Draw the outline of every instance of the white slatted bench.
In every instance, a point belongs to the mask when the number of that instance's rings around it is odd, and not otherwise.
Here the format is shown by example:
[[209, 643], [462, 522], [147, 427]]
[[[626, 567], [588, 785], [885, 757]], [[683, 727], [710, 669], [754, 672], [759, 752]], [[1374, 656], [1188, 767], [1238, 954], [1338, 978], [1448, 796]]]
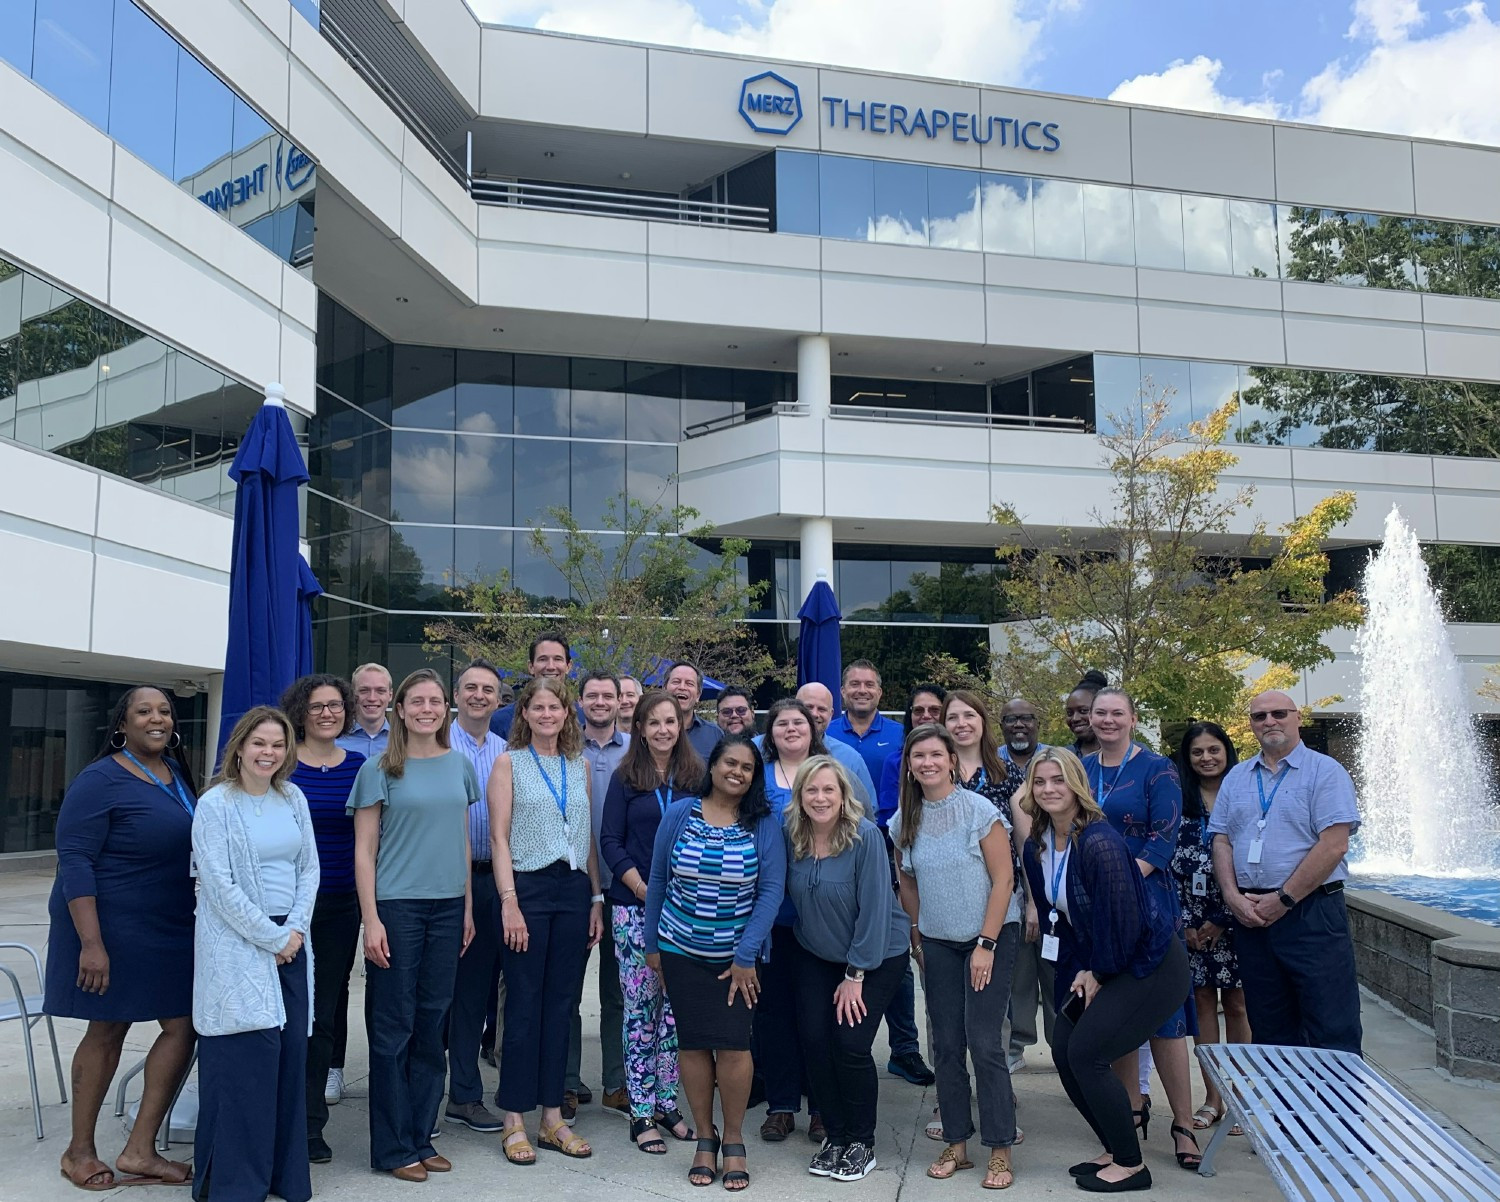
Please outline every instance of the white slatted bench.
[[1213, 1163], [1232, 1123], [1238, 1123], [1286, 1198], [1298, 1202], [1496, 1202], [1500, 1197], [1500, 1177], [1413, 1105], [1356, 1054], [1307, 1048], [1237, 1044], [1198, 1045], [1196, 1054], [1222, 1094], [1228, 1110], [1205, 1151], [1199, 1173], [1206, 1178], [1214, 1175]]

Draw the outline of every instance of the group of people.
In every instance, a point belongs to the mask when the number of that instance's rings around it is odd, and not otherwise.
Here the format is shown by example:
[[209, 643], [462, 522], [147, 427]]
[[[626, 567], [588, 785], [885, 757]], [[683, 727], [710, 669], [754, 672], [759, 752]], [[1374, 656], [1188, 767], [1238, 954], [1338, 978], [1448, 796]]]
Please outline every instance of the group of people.
[[[936, 1087], [934, 1179], [972, 1169], [971, 1140], [985, 1148], [984, 1188], [1010, 1187], [1021, 1140], [1011, 1079], [1042, 1025], [1065, 1090], [1103, 1149], [1069, 1170], [1081, 1190], [1110, 1193], [1150, 1188], [1139, 1143], [1149, 1135], [1151, 1063], [1165, 1086], [1178, 1165], [1198, 1166], [1196, 1134], [1225, 1118], [1213, 1088], [1194, 1112], [1186, 1039], [1233, 1039], [1359, 1049], [1358, 999], [1343, 899], [1344, 851], [1358, 820], [1347, 772], [1300, 742], [1297, 707], [1282, 693], [1257, 697], [1248, 716], [1261, 751], [1244, 764], [1218, 725], [1191, 724], [1174, 761], [1137, 742], [1131, 697], [1091, 672], [1063, 705], [1072, 747], [1041, 744], [1042, 712], [1027, 698], [1010, 699], [994, 718], [985, 696], [919, 685], [901, 723], [882, 714], [879, 670], [863, 659], [844, 668], [838, 716], [830, 689], [814, 682], [770, 706], [760, 734], [749, 694], [724, 688], [712, 722], [700, 713], [703, 675], [691, 662], [673, 664], [659, 689], [601, 671], [574, 676], [567, 641], [551, 634], [531, 644], [529, 680], [508, 706], [502, 672], [479, 659], [447, 685], [425, 668], [394, 685], [383, 666], [305, 677], [233, 726], [213, 785], [200, 794], [182, 752], [171, 696], [147, 685], [128, 691], [110, 717], [104, 748], [71, 785], [59, 815], [46, 988], [47, 1013], [89, 1020], [74, 1060], [73, 1134], [60, 1167], [74, 1185], [97, 1191], [136, 1181], [189, 1184], [195, 1199], [303, 1202], [313, 1194], [309, 1164], [329, 1161], [328, 1106], [340, 1096], [351, 969], [364, 954], [371, 1168], [413, 1182], [454, 1167], [434, 1146], [440, 1120], [495, 1134], [506, 1161], [530, 1166], [541, 1150], [584, 1159], [594, 1152], [571, 1124], [593, 1093], [580, 1079], [582, 998], [589, 958], [597, 946], [603, 1105], [629, 1116], [628, 1140], [643, 1155], [666, 1155], [669, 1140], [692, 1143], [691, 1185], [749, 1186], [745, 1114], [764, 1099], [763, 1142], [785, 1141], [807, 1102], [812, 1174], [854, 1182], [876, 1168], [877, 1070], [872, 1050], [882, 1019], [889, 1030], [889, 1072]], [[94, 1127], [131, 1023], [159, 1022], [135, 1127], [112, 1169], [99, 1158]], [[197, 1042], [200, 1105], [193, 1165], [163, 1159], [151, 1144]], [[923, 1062], [913, 1000], [921, 975], [933, 1069]], [[486, 1100], [480, 1064], [498, 1065], [498, 1089]]]

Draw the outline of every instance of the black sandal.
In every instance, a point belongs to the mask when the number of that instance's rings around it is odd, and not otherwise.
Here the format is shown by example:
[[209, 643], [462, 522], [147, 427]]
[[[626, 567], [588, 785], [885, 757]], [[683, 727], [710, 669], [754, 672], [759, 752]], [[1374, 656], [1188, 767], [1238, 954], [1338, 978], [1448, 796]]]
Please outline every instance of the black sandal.
[[[695, 1165], [690, 1168], [688, 1178], [691, 1185], [698, 1187], [711, 1186], [718, 1177], [717, 1164], [708, 1166]], [[710, 1153], [717, 1159], [720, 1147], [720, 1140], [716, 1134], [711, 1137], [698, 1139], [696, 1147], [699, 1153], [706, 1152]]]
[[629, 1139], [641, 1152], [652, 1155], [665, 1155], [667, 1151], [666, 1145], [660, 1137], [640, 1142], [638, 1137], [649, 1130], [653, 1131], [657, 1130], [655, 1122], [649, 1118], [636, 1118], [631, 1121], [629, 1128]]
[[[668, 1111], [658, 1111], [654, 1118], [655, 1123], [660, 1127], [664, 1128], [667, 1134], [680, 1142], [686, 1142], [694, 1140], [696, 1136], [692, 1127], [676, 1107]], [[680, 1125], [686, 1128], [687, 1134], [678, 1136], [675, 1129]]]
[[[1202, 1163], [1202, 1156], [1194, 1132], [1188, 1128], [1173, 1124], [1171, 1128], [1171, 1133], [1174, 1138], [1174, 1146], [1175, 1156], [1180, 1168], [1189, 1171], [1196, 1171]], [[1194, 1150], [1190, 1152], [1179, 1151], [1175, 1150], [1175, 1137], [1179, 1135], [1186, 1137], [1193, 1143]]]
[[[723, 1188], [730, 1192], [738, 1192], [748, 1187], [750, 1180], [750, 1174], [744, 1170], [727, 1170], [723, 1171], [722, 1180]], [[725, 1160], [731, 1157], [742, 1158], [747, 1158], [746, 1146], [742, 1143], [728, 1143], [722, 1145], [722, 1154]]]

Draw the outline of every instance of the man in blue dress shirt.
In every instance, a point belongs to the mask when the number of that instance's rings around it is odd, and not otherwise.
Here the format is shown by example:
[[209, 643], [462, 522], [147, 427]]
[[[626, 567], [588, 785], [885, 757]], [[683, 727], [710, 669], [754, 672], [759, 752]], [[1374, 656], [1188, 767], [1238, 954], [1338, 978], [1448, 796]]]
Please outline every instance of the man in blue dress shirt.
[[1251, 703], [1250, 722], [1261, 752], [1233, 767], [1225, 777], [1209, 823], [1216, 877], [1237, 925], [1235, 942], [1254, 1042], [1360, 1052], [1362, 1032], [1354, 953], [1343, 892], [1349, 839], [1360, 825], [1353, 782], [1341, 764], [1301, 743], [1299, 709], [1287, 694], [1274, 691], [1260, 694]]

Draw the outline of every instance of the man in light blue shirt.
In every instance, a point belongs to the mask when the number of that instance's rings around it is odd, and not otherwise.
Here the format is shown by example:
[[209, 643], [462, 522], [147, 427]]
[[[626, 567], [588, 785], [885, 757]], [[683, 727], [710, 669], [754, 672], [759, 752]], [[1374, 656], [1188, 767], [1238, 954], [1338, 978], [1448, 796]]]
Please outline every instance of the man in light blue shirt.
[[1300, 739], [1300, 712], [1288, 694], [1275, 691], [1258, 694], [1250, 706], [1251, 729], [1262, 750], [1233, 767], [1223, 780], [1207, 829], [1213, 840], [1214, 873], [1235, 920], [1234, 939], [1253, 1038], [1257, 1043], [1313, 1047], [1360, 1052], [1362, 1033], [1354, 954], [1343, 893], [1349, 840], [1360, 824], [1354, 787], [1349, 774], [1338, 762], [1305, 746]]
[[366, 663], [355, 669], [351, 680], [355, 697], [356, 721], [350, 731], [335, 741], [343, 750], [361, 753], [367, 759], [374, 759], [385, 752], [389, 737], [389, 726], [387, 712], [393, 698], [393, 686], [391, 674], [385, 667], [377, 663]]

